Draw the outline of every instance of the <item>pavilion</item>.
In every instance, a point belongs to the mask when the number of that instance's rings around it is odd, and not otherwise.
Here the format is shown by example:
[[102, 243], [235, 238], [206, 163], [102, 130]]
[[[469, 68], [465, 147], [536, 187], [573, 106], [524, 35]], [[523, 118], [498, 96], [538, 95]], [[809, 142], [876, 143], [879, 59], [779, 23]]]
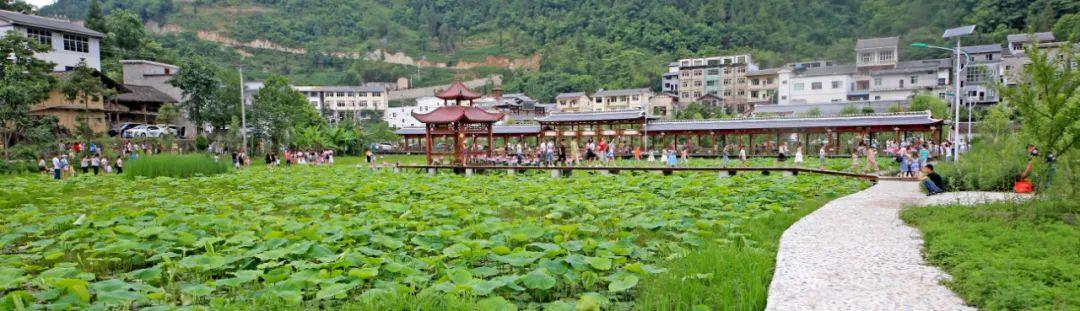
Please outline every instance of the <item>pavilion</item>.
[[[473, 138], [474, 145], [476, 135], [483, 135], [487, 137], [487, 155], [492, 156], [493, 130], [494, 123], [502, 120], [504, 114], [496, 112], [490, 112], [473, 106], [473, 100], [480, 98], [480, 94], [470, 90], [459, 81], [455, 81], [450, 87], [436, 94], [437, 98], [444, 100], [445, 105], [426, 113], [419, 114], [415, 112], [411, 114], [420, 122], [425, 124], [424, 137], [424, 143], [428, 165], [435, 163], [432, 155], [447, 154], [433, 149], [433, 136], [451, 137], [453, 141], [453, 148], [451, 165], [464, 166], [475, 148], [466, 148], [466, 136]], [[468, 106], [462, 106], [463, 101], [468, 101]], [[453, 105], [449, 104], [453, 100]]]
[[[638, 110], [630, 111], [561, 113], [536, 118], [537, 125], [492, 125], [488, 134], [489, 147], [494, 139], [502, 140], [496, 146], [521, 142], [533, 147], [542, 141], [566, 142], [570, 140], [582, 144], [589, 140], [605, 139], [617, 147], [616, 153], [625, 155], [638, 146], [645, 150], [656, 150], [673, 145], [679, 148], [689, 147], [694, 155], [719, 155], [723, 146], [732, 144], [752, 147], [748, 151], [755, 155], [769, 155], [777, 142], [787, 142], [804, 147], [804, 154], [816, 153], [816, 147], [827, 146], [828, 154], [845, 154], [856, 149], [859, 143], [884, 139], [901, 140], [912, 138], [942, 141], [944, 121], [932, 118], [928, 111], [853, 115], [830, 117], [758, 117], [706, 120], [659, 121]], [[442, 131], [426, 132], [421, 128], [404, 128], [395, 132], [403, 138], [406, 152], [413, 152], [424, 148], [431, 149], [431, 144], [444, 145], [435, 140], [446, 141], [449, 135]], [[465, 133], [474, 141], [480, 133]]]

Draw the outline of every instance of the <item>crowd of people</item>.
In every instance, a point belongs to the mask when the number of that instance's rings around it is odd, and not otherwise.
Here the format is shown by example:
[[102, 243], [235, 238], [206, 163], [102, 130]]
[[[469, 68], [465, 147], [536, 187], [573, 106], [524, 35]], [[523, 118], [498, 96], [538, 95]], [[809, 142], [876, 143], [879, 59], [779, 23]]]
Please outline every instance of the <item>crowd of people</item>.
[[91, 142], [82, 142], [60, 143], [56, 146], [58, 151], [51, 153], [49, 157], [39, 157], [37, 161], [39, 171], [43, 176], [52, 173], [54, 179], [72, 178], [79, 174], [122, 174], [125, 160], [129, 161], [137, 159], [141, 155], [163, 153], [166, 149], [160, 144], [143, 143], [126, 140], [118, 144], [114, 144], [110, 149]]

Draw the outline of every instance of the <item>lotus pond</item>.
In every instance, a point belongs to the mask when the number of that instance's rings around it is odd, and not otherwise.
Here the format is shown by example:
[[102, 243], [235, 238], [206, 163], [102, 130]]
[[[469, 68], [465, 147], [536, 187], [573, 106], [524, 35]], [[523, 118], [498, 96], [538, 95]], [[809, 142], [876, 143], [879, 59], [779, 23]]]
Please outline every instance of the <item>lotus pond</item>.
[[210, 177], [134, 179], [105, 176], [88, 176], [57, 182], [38, 175], [0, 178], [0, 309], [124, 308], [144, 310], [245, 305], [254, 308], [267, 299], [295, 307], [333, 307], [352, 301], [373, 301], [396, 295], [463, 297], [481, 302], [489, 309], [588, 309], [600, 307], [632, 310], [639, 283], [666, 272], [665, 265], [708, 245], [746, 243], [739, 227], [756, 219], [782, 213], [807, 200], [853, 192], [867, 185], [863, 181], [810, 174], [789, 177], [743, 174], [726, 179], [705, 173], [592, 175], [584, 173], [556, 180], [544, 174], [459, 176], [365, 171], [350, 166], [277, 169], [253, 169]]

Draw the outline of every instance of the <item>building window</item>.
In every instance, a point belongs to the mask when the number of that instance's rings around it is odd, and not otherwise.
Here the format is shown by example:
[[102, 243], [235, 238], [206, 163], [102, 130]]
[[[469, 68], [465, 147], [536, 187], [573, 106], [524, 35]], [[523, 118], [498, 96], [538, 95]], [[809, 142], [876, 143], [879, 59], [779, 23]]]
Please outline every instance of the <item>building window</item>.
[[765, 83], [767, 85], [772, 85], [774, 82], [775, 81], [771, 78], [767, 78]]
[[729, 90], [724, 90], [724, 96], [731, 96], [731, 91]]
[[730, 68], [724, 68], [724, 74], [730, 74], [731, 72]]
[[683, 92], [682, 94], [681, 92], [681, 97], [686, 98], [690, 97], [690, 96], [689, 92]]
[[879, 53], [879, 61], [883, 62], [892, 61], [893, 57], [893, 52], [891, 51], [884, 51]]
[[737, 81], [738, 84], [744, 84], [746, 83], [745, 78], [738, 78]]
[[910, 76], [910, 84], [912, 85], [916, 85], [918, 82], [918, 76]]
[[701, 76], [702, 74], [702, 70], [698, 69], [700, 70], [694, 70], [694, 76]]
[[738, 72], [740, 73], [744, 73], [746, 72], [746, 68], [744, 67], [740, 67], [739, 69], [738, 67]]
[[719, 75], [719, 69], [709, 69], [706, 74], [709, 75]]
[[701, 92], [694, 92], [694, 97], [696, 98], [701, 96]]
[[870, 63], [872, 60], [872, 53], [861, 53], [860, 55], [860, 59], [862, 63]]
[[702, 82], [700, 80], [698, 81], [694, 81], [694, 86], [702, 86]]
[[751, 85], [756, 86], [760, 85], [760, 80], [758, 79], [751, 79]]
[[706, 86], [716, 86], [716, 82], [718, 81], [712, 80], [708, 81], [706, 81]]
[[987, 54], [985, 57], [986, 60], [988, 61], [992, 61], [993, 59], [993, 54]]
[[793, 85], [793, 89], [797, 91], [801, 91], [805, 89], [805, 87], [804, 83], [794, 83]]
[[730, 79], [724, 79], [723, 81], [723, 85], [730, 85], [731, 81]]
[[64, 50], [85, 53], [89, 53], [89, 38], [85, 36], [74, 35], [64, 34]]
[[738, 96], [743, 96], [745, 95], [745, 91], [743, 90], [739, 90], [737, 93]]
[[754, 90], [753, 89], [750, 93], [750, 97], [754, 99], [757, 99], [758, 97], [758, 91]]
[[874, 81], [874, 85], [877, 86], [882, 86], [883, 82], [881, 78], [875, 78]]
[[814, 90], [818, 90], [822, 89], [822, 83], [820, 82], [812, 82], [811, 85], [811, 89]]
[[37, 41], [41, 44], [52, 47], [52, 34], [50, 31], [32, 28], [28, 28], [27, 33], [28, 37]]
[[337, 102], [336, 106], [340, 108], [345, 107], [345, 103], [343, 102]]
[[839, 89], [841, 86], [841, 81], [832, 81], [831, 83], [832, 89]]

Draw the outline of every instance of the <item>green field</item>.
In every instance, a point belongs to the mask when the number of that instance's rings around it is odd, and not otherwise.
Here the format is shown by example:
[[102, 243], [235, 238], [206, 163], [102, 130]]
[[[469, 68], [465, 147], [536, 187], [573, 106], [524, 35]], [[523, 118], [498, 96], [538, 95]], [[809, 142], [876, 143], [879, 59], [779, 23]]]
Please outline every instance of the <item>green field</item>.
[[[608, 308], [667, 308], [682, 290], [671, 286], [656, 286], [665, 277], [699, 278], [709, 288], [765, 293], [774, 257], [762, 243], [773, 243], [790, 222], [823, 203], [826, 198], [853, 192], [867, 185], [861, 181], [808, 174], [791, 177], [746, 174], [720, 180], [711, 174], [623, 174], [612, 176], [581, 174], [557, 180], [542, 174], [466, 176], [379, 172], [356, 168], [356, 158], [341, 158], [336, 166], [266, 169], [260, 166], [221, 175], [183, 179], [104, 176], [82, 176], [58, 182], [34, 174], [0, 178], [0, 269], [0, 308], [136, 308], [140, 310], [174, 306], [205, 306], [228, 309], [287, 309], [323, 307], [361, 309], [496, 309], [500, 307], [559, 309], [596, 306]], [[753, 260], [742, 264], [763, 267], [741, 277], [734, 275], [706, 280], [702, 258], [738, 268], [731, 258]], [[763, 294], [739, 301], [721, 301], [725, 304], [763, 305]], [[723, 258], [714, 249], [734, 250]]]
[[925, 254], [929, 263], [941, 267], [953, 277], [946, 285], [962, 297], [967, 304], [987, 310], [1080, 310], [1080, 228], [1077, 224], [1077, 217], [1080, 206], [1075, 199], [1050, 199], [1042, 198], [1028, 202], [1005, 202], [971, 206], [957, 205], [909, 208], [901, 214], [905, 221], [922, 231], [925, 241]]

